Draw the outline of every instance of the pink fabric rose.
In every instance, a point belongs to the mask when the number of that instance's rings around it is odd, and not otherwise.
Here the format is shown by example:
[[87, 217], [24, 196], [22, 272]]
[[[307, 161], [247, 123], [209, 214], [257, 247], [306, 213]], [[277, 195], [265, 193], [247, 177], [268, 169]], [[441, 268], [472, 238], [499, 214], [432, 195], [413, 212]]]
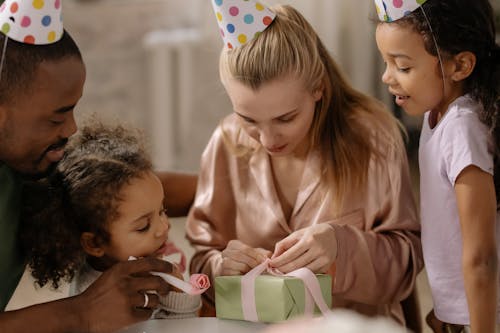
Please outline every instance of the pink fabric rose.
[[191, 274], [189, 281], [191, 285], [195, 288], [199, 289], [203, 289], [205, 290], [209, 288], [210, 286], [210, 281], [208, 276], [204, 274], [193, 274], [192, 276]]

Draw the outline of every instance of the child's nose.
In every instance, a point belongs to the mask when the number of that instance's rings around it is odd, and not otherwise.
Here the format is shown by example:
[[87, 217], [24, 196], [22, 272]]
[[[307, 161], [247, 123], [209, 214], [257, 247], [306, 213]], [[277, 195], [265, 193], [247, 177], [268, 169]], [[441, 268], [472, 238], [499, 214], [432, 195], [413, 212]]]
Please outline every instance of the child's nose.
[[382, 82], [388, 85], [391, 85], [389, 84], [393, 83], [393, 78], [388, 67], [386, 67], [383, 73], [381, 78]]
[[165, 236], [166, 233], [167, 235], [170, 225], [170, 223], [168, 217], [165, 215], [164, 215], [160, 217], [160, 221], [159, 226], [156, 233], [155, 234], [156, 237], [161, 237]]

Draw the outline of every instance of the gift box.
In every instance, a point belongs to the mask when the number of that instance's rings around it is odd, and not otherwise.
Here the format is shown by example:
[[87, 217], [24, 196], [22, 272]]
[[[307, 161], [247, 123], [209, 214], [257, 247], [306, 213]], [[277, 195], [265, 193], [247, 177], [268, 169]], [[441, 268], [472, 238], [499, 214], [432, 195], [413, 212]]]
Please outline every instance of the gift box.
[[[259, 322], [278, 322], [287, 320], [291, 318], [305, 314], [306, 292], [304, 283], [301, 279], [293, 277], [266, 275], [260, 275], [255, 278], [255, 305]], [[219, 318], [244, 320], [241, 286], [242, 276], [220, 276], [215, 278], [215, 296], [216, 316]], [[331, 275], [319, 274], [316, 277], [319, 283], [321, 289], [321, 293], [326, 304], [330, 308], [332, 303], [331, 286]], [[320, 314], [319, 309], [315, 306], [314, 314]]]

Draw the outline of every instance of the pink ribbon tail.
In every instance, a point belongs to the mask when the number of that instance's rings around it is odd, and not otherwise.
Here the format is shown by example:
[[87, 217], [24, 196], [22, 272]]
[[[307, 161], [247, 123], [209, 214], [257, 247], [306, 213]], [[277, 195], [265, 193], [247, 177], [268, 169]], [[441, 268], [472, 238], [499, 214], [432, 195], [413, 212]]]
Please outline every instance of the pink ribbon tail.
[[[322, 295], [321, 288], [318, 280], [314, 273], [310, 270], [306, 268], [300, 268], [285, 275], [288, 276], [297, 277], [303, 281], [306, 288], [309, 292], [318, 308], [319, 308], [323, 315], [325, 315], [330, 312], [328, 305], [326, 304]], [[314, 303], [311, 302], [312, 311], [314, 308]]]
[[242, 308], [244, 319], [248, 321], [257, 322], [258, 318], [257, 312], [255, 304], [255, 281], [256, 277], [263, 273], [267, 269], [269, 261], [267, 260], [255, 267], [244, 275], [243, 276], [241, 282], [241, 286]]
[[[198, 295], [204, 293], [210, 286], [210, 285], [202, 287], [194, 285], [190, 283], [168, 274], [160, 272], [151, 272], [151, 274], [158, 276], [162, 278], [168, 283], [177, 288], [188, 294], [193, 295]], [[208, 276], [205, 275], [207, 280], [208, 282]]]

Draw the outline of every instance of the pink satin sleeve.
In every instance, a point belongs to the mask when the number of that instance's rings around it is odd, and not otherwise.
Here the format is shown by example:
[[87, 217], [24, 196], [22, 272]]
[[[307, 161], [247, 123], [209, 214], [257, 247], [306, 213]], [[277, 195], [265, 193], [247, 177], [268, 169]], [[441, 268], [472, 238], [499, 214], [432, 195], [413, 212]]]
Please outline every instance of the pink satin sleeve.
[[[232, 231], [235, 217], [235, 204], [230, 183], [227, 157], [227, 152], [220, 143], [220, 132], [216, 132], [208, 144], [202, 156], [201, 169], [199, 176], [195, 201], [187, 219], [186, 230], [187, 237], [195, 249], [195, 253], [190, 262], [190, 272], [206, 274], [212, 279], [222, 263], [221, 252], [226, 246], [227, 242], [235, 236]], [[204, 295], [212, 301], [214, 296], [213, 287]]]
[[[423, 267], [423, 259], [420, 238], [420, 225], [411, 186], [407, 159], [405, 151], [393, 151], [388, 156], [384, 164], [374, 164], [370, 167], [367, 193], [372, 193], [364, 201], [364, 208], [346, 216], [342, 220], [330, 221], [334, 226], [338, 243], [334, 292], [344, 297], [334, 299], [338, 306], [343, 306], [352, 301], [375, 306], [397, 303], [408, 297], [414, 288], [416, 277]], [[402, 320], [400, 311], [395, 306], [392, 310], [392, 316]]]

